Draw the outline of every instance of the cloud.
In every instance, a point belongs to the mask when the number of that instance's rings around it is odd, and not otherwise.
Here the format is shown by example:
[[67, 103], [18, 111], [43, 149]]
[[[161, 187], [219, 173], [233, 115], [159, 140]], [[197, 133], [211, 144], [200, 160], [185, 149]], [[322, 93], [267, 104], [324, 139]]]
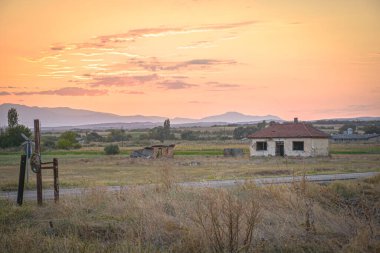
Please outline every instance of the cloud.
[[161, 88], [170, 89], [185, 89], [197, 86], [199, 85], [197, 85], [183, 82], [179, 80], [168, 80], [158, 83]]
[[158, 79], [158, 75], [154, 74], [150, 74], [152, 75], [132, 76], [108, 76], [94, 77], [93, 82], [89, 83], [90, 85], [94, 87], [99, 86], [124, 86], [142, 84], [146, 82], [147, 82]]
[[12, 86], [0, 86], [0, 88], [13, 89], [18, 87]]
[[137, 95], [141, 95], [146, 94], [144, 92], [140, 91], [122, 91], [120, 92], [124, 94]]
[[211, 84], [213, 87], [222, 88], [234, 88], [241, 87], [241, 85], [235, 84], [229, 84], [216, 82], [212, 81], [213, 82], [207, 82], [207, 84]]
[[13, 94], [18, 95], [48, 95], [69, 96], [97, 96], [106, 95], [108, 92], [106, 90], [88, 89], [76, 87], [65, 87], [60, 89], [54, 90], [41, 91], [33, 92], [16, 92]]
[[[256, 21], [251, 21], [212, 24], [204, 24], [192, 26], [182, 26], [145, 28], [128, 30], [124, 33], [97, 36], [77, 43], [60, 43], [50, 44], [48, 50], [41, 52], [40, 56], [24, 58], [26, 61], [36, 63], [43, 63], [45, 68], [50, 71], [36, 73], [40, 77], [60, 79], [68, 78], [86, 81], [86, 77], [82, 75], [83, 71], [88, 72], [93, 75], [88, 81], [90, 85], [95, 86], [119, 86], [131, 84], [138, 84], [158, 79], [152, 72], [163, 71], [203, 70], [217, 66], [237, 64], [235, 60], [211, 59], [190, 59], [187, 61], [176, 61], [168, 62], [160, 61], [155, 58], [139, 54], [142, 50], [138, 47], [128, 46], [135, 41], [141, 39], [147, 40], [151, 38], [166, 36], [173, 36], [192, 33], [204, 33], [208, 38], [202, 39], [184, 47], [207, 47], [212, 46], [213, 41], [209, 41], [209, 32], [216, 31], [217, 37], [224, 37], [229, 34], [237, 34], [240, 30], [235, 29], [247, 27], [256, 23]], [[100, 63], [110, 61], [113, 65], [105, 65]], [[141, 77], [134, 75], [145, 75]], [[174, 73], [178, 75], [184, 75], [178, 73]], [[175, 46], [173, 50], [177, 50]]]
[[61, 45], [54, 45], [50, 47], [51, 50], [56, 51], [60, 51], [65, 49], [65, 46]]
[[159, 62], [156, 58], [152, 58], [149, 60], [132, 60], [128, 62], [130, 63], [119, 65], [114, 65], [115, 68], [120, 68], [121, 66], [124, 68], [138, 67], [150, 71], [170, 71], [186, 69], [194, 70], [195, 69], [203, 69], [218, 65], [233, 65], [238, 63], [234, 60], [230, 60], [210, 59], [193, 59], [188, 61], [176, 62]]
[[0, 96], [4, 96], [13, 95], [11, 93], [3, 91], [0, 91]]
[[162, 27], [156, 28], [147, 28], [130, 30], [126, 33], [99, 36], [95, 38], [102, 47], [109, 43], [117, 43], [129, 41], [134, 41], [139, 38], [159, 37], [173, 35], [196, 33], [208, 32], [213, 31], [230, 29], [237, 28], [250, 25], [257, 23], [257, 21], [244, 21], [244, 22], [217, 24], [206, 25], [185, 27], [176, 27], [166, 28]]
[[47, 60], [60, 60], [60, 59], [62, 56], [62, 54], [53, 54], [55, 55], [42, 56], [44, 57], [36, 58], [22, 58], [28, 62], [43, 62]]
[[176, 70], [186, 68], [193, 68], [191, 67], [200, 68], [205, 68], [210, 66], [221, 65], [231, 65], [236, 64], [236, 61], [232, 60], [225, 60], [207, 59], [194, 59], [192, 60], [183, 62], [175, 64], [176, 65], [169, 66], [166, 68], [164, 69], [169, 70]]
[[215, 47], [215, 45], [210, 41], [198, 41], [187, 45], [176, 47], [179, 49], [187, 49], [204, 48], [208, 48]]

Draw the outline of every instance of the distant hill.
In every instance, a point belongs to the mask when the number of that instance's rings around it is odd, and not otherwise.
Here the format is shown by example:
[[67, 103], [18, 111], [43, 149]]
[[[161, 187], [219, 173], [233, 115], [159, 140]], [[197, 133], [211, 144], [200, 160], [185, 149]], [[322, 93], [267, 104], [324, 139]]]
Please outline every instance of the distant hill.
[[[10, 108], [14, 107], [18, 111], [20, 123], [31, 127], [33, 126], [33, 120], [37, 118], [41, 120], [43, 128], [53, 128], [57, 127], [61, 129], [65, 129], [78, 128], [82, 129], [101, 128], [124, 128], [128, 129], [139, 128], [150, 128], [155, 126], [162, 125], [164, 120], [168, 117], [135, 115], [131, 116], [124, 116], [108, 113], [97, 112], [88, 110], [76, 109], [65, 107], [50, 108], [46, 107], [33, 107], [16, 104], [2, 104], [0, 107], [0, 126], [7, 126], [7, 113]], [[172, 126], [205, 126], [218, 125], [232, 123], [252, 123], [264, 120], [271, 121], [282, 121], [279, 117], [270, 115], [264, 116], [255, 116], [247, 115], [236, 112], [228, 112], [223, 114], [206, 117], [201, 119], [179, 118], [179, 117], [171, 119]]]
[[30, 127], [33, 125], [33, 120], [38, 118], [43, 124], [43, 126], [53, 127], [64, 126], [75, 126], [87, 124], [114, 123], [113, 122], [129, 123], [136, 122], [148, 122], [155, 123], [162, 122], [166, 119], [165, 117], [149, 116], [136, 115], [130, 116], [121, 116], [116, 114], [96, 112], [87, 110], [75, 109], [64, 107], [51, 108], [45, 107], [31, 107], [23, 105], [13, 104], [2, 104], [0, 107], [0, 118], [1, 126], [7, 125], [7, 112], [12, 107], [16, 108], [19, 115], [19, 122]]
[[228, 123], [247, 122], [256, 122], [265, 120], [268, 121], [282, 121], [282, 119], [276, 116], [271, 115], [261, 116], [256, 116], [246, 115], [241, 113], [235, 112], [227, 112], [225, 113], [220, 115], [216, 115], [203, 118], [198, 121], [203, 122], [224, 122]]
[[380, 117], [356, 117], [352, 118], [336, 118], [328, 119], [314, 120], [317, 121], [343, 121], [341, 122], [346, 121], [380, 121]]

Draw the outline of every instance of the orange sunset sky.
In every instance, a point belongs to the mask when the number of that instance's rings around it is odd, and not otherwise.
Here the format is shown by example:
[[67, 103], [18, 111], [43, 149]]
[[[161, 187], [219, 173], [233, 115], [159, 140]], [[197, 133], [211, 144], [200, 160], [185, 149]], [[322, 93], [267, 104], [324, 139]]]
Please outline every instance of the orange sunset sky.
[[367, 116], [380, 116], [380, 0], [337, 0], [333, 1], [273, 0], [225, 1], [221, 0], [165, 1], [116, 1], [94, 0], [88, 1], [66, 0], [0, 0], [0, 103], [14, 103], [32, 106], [80, 108], [123, 115], [150, 115], [199, 118], [228, 111], [234, 111], [254, 115], [273, 114], [288, 120], [296, 116], [304, 120], [323, 118]]

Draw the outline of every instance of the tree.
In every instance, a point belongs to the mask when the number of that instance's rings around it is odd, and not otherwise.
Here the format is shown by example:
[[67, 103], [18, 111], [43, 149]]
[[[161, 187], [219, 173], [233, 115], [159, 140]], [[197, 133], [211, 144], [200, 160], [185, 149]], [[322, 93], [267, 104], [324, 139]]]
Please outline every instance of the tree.
[[255, 133], [258, 129], [257, 127], [253, 126], [248, 126], [246, 127], [238, 127], [234, 129], [233, 134], [233, 138], [236, 139], [241, 139], [245, 138], [249, 135]]
[[161, 126], [157, 127], [156, 127], [150, 130], [149, 137], [152, 139], [160, 140], [162, 143], [165, 139], [165, 135], [164, 132], [165, 132], [164, 128]]
[[170, 120], [168, 119], [167, 118], [164, 122], [163, 131], [164, 129], [164, 139], [169, 139], [170, 135]]
[[78, 137], [77, 133], [76, 133], [72, 131], [67, 131], [63, 133], [62, 133], [58, 139], [57, 146], [60, 149], [73, 149], [80, 148], [81, 146], [78, 141], [77, 138]]
[[41, 146], [43, 150], [48, 150], [55, 149], [56, 147], [56, 143], [58, 139], [56, 136], [51, 136], [47, 135], [49, 136], [41, 136]]
[[165, 140], [171, 139], [175, 139], [175, 138], [174, 134], [171, 134], [170, 129], [170, 120], [168, 119], [164, 121], [164, 126], [154, 127], [156, 128], [151, 129], [149, 134], [150, 138], [154, 139], [159, 140], [162, 142]]
[[0, 132], [0, 147], [2, 148], [15, 147], [19, 146], [25, 141], [21, 134], [23, 134], [30, 138], [31, 134], [31, 130], [27, 127], [23, 125], [19, 125], [18, 122], [18, 114], [16, 109], [12, 108], [8, 110], [8, 127]]
[[14, 108], [10, 108], [8, 111], [8, 126], [9, 128], [13, 128], [18, 125], [18, 114], [16, 109]]
[[94, 142], [101, 142], [103, 141], [103, 137], [96, 132], [92, 131], [94, 132], [87, 133], [85, 138], [87, 143]]
[[352, 124], [345, 124], [340, 128], [339, 129], [339, 133], [345, 133], [343, 132], [347, 131], [347, 129], [351, 128], [355, 134], [356, 130], [356, 125]]
[[123, 141], [127, 141], [129, 138], [128, 134], [127, 136], [124, 129], [111, 129], [110, 132], [107, 137], [107, 141], [112, 142]]
[[380, 134], [380, 126], [365, 126], [363, 129], [366, 135], [367, 134]]
[[27, 127], [23, 125], [17, 125], [11, 128], [9, 127], [4, 131], [0, 134], [0, 148], [16, 147], [20, 146], [25, 140], [24, 139], [21, 135], [22, 134], [26, 135], [27, 137], [31, 137], [32, 133], [30, 129]]
[[263, 119], [262, 123], [258, 123], [257, 126], [258, 130], [264, 129], [267, 125], [266, 121], [264, 120]]
[[199, 138], [199, 134], [196, 133], [196, 132], [189, 130], [182, 132], [181, 135], [181, 139], [186, 140], [197, 140]]

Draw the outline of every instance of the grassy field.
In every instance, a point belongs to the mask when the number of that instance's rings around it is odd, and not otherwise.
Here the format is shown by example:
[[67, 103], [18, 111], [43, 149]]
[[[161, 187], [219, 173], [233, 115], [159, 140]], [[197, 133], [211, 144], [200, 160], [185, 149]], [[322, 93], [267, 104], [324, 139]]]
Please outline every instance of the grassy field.
[[233, 253], [248, 252], [380, 252], [380, 176], [363, 181], [349, 182], [337, 182], [327, 185], [320, 185], [304, 182], [283, 186], [258, 187], [248, 184], [234, 188], [224, 189], [195, 189], [175, 187], [170, 183], [170, 172], [166, 171], [159, 185], [153, 188], [133, 188], [115, 193], [106, 192], [98, 188], [79, 196], [62, 198], [58, 204], [48, 201], [41, 207], [36, 206], [35, 202], [28, 202], [20, 207], [9, 201], [0, 200], [0, 253], [15, 252], [26, 253], [43, 252], [92, 252], [198, 252], [229, 252]]
[[[353, 145], [347, 144], [331, 144], [331, 157], [309, 158], [249, 158], [247, 144], [236, 142], [182, 142], [176, 146], [174, 159], [161, 159], [157, 160], [135, 159], [129, 158], [128, 154], [137, 147], [121, 147], [121, 154], [113, 156], [106, 156], [101, 147], [89, 147], [71, 151], [63, 150], [45, 151], [42, 155], [43, 161], [51, 161], [55, 157], [59, 159], [60, 187], [78, 187], [116, 185], [127, 185], [157, 183], [160, 179], [163, 170], [170, 170], [174, 180], [179, 182], [186, 181], [218, 180], [225, 179], [247, 179], [253, 177], [310, 174], [320, 174], [375, 171], [380, 171], [380, 145], [358, 144]], [[20, 152], [0, 152], [0, 190], [17, 190], [20, 157]], [[246, 154], [243, 158], [226, 158], [222, 156], [224, 147], [233, 148], [243, 148]], [[43, 171], [43, 187], [52, 187], [52, 171]], [[35, 190], [35, 176], [32, 172], [27, 188]]]

